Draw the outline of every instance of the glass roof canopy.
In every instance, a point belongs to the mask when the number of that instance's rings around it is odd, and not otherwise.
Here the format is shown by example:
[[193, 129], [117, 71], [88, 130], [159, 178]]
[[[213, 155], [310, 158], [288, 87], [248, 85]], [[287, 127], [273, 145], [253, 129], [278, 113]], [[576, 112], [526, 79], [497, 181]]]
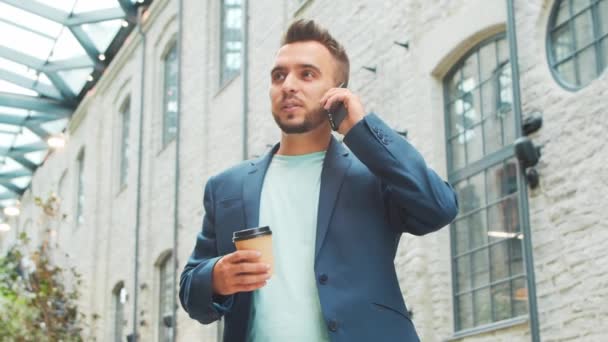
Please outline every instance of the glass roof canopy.
[[46, 140], [64, 130], [73, 111], [88, 89], [92, 87], [132, 28], [135, 14], [135, 0], [0, 0], [0, 208], [14, 204], [30, 184], [33, 172], [46, 158], [49, 147]]

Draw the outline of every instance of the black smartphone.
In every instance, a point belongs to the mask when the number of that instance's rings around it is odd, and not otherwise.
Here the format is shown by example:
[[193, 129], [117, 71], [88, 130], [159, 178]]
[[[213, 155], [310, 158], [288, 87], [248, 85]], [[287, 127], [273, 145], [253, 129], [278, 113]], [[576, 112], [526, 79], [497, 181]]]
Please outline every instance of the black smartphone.
[[[346, 109], [342, 102], [338, 102], [333, 104], [329, 111], [327, 111], [328, 118], [331, 126], [332, 130], [337, 131], [340, 125], [344, 119], [348, 114]], [[345, 88], [345, 84], [341, 83], [337, 88]]]

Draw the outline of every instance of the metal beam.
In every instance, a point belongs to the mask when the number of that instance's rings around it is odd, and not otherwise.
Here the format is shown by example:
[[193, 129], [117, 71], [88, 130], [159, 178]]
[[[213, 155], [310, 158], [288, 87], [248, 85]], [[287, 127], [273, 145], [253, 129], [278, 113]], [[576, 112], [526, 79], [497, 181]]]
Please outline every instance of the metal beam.
[[0, 180], [3, 178], [16, 178], [26, 176], [30, 176], [33, 174], [27, 170], [23, 169], [20, 170], [10, 171], [8, 172], [0, 173]]
[[19, 196], [15, 196], [17, 195], [13, 193], [9, 191], [10, 192], [1, 193], [0, 196], [0, 200], [14, 199], [18, 197]]
[[38, 166], [38, 165], [32, 162], [24, 157], [20, 155], [18, 156], [10, 156], [14, 161], [20, 164], [27, 169], [33, 172], [34, 171], [35, 171]]
[[89, 58], [85, 56], [62, 61], [60, 62], [49, 62], [47, 63], [37, 58], [30, 56], [19, 51], [8, 48], [4, 46], [0, 46], [0, 57], [7, 59], [16, 63], [18, 63], [37, 71], [45, 73], [59, 92], [67, 99], [73, 100], [76, 96], [65, 83], [62, 78], [58, 76], [55, 72], [61, 70], [83, 68], [92, 66], [95, 64]]
[[134, 4], [129, 0], [117, 0], [123, 10], [127, 15], [128, 17], [133, 18], [136, 16], [136, 10]]
[[73, 26], [69, 28], [76, 39], [78, 41], [92, 61], [98, 64], [98, 57], [100, 53], [96, 46], [90, 38], [82, 28], [81, 26]]
[[83, 56], [79, 56], [81, 57], [77, 57], [63, 60], [54, 62], [49, 62], [44, 65], [40, 70], [46, 73], [51, 73], [64, 70], [85, 68], [90, 67], [94, 67], [95, 63], [91, 61], [89, 57]]
[[32, 56], [28, 55], [16, 50], [14, 50], [5, 46], [0, 46], [0, 57], [7, 59], [13, 62], [21, 64], [38, 71], [43, 71], [43, 66], [44, 68], [45, 62], [44, 61]]
[[4, 181], [6, 182], [0, 182], [0, 184], [8, 190], [18, 195], [22, 195], [25, 190], [15, 185], [9, 181]]
[[15, 115], [5, 114], [0, 113], [0, 124], [4, 124], [18, 126], [23, 126], [24, 124], [27, 119], [27, 117], [23, 117]]
[[48, 149], [48, 145], [46, 143], [42, 142], [38, 142], [30, 144], [24, 145], [18, 147], [14, 147], [10, 148], [8, 152], [10, 158], [13, 155], [17, 156], [33, 152], [44, 151]]
[[37, 97], [0, 92], [0, 105], [9, 107], [13, 107], [38, 111], [56, 115], [60, 117], [66, 117], [71, 115], [74, 109], [66, 104], [56, 100]]
[[52, 73], [46, 73], [46, 74], [49, 79], [58, 90], [66, 101], [70, 102], [70, 103], [74, 101], [76, 97], [76, 95], [69, 86], [65, 83], [64, 79], [54, 72], [50, 72]]
[[58, 90], [50, 86], [31, 79], [10, 71], [0, 68], [0, 79], [4, 80], [17, 85], [21, 87], [30, 89], [42, 95], [60, 100], [63, 100], [63, 97]]
[[111, 8], [109, 9], [99, 10], [87, 12], [76, 14], [71, 15], [63, 24], [67, 26], [76, 26], [110, 20], [121, 19], [125, 19], [125, 14], [121, 8]]

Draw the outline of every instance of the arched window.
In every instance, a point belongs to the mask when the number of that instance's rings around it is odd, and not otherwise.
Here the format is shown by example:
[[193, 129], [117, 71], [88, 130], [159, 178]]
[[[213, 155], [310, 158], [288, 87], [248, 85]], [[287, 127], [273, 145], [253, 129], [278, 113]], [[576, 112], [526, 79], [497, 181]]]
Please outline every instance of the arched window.
[[515, 139], [515, 123], [512, 105], [511, 73], [508, 46], [504, 33], [482, 42], [468, 52], [447, 74], [444, 81], [448, 167], [448, 177], [458, 194], [461, 211], [451, 227], [451, 250], [453, 277], [453, 298], [456, 330], [460, 331], [527, 314], [527, 289], [523, 261], [521, 228], [519, 214], [518, 166], [514, 155], [512, 143]]
[[221, 50], [220, 62], [221, 64], [220, 85], [224, 85], [239, 74], [241, 66], [242, 34], [242, 0], [221, 0], [221, 27], [220, 46]]
[[121, 342], [125, 340], [123, 339], [125, 319], [124, 314], [124, 308], [126, 304], [127, 298], [127, 292], [122, 281], [121, 280], [114, 288], [112, 292], [112, 307], [113, 321], [112, 328], [113, 326], [113, 331], [112, 335], [115, 342]]
[[165, 146], [176, 137], [177, 133], [178, 105], [178, 64], [177, 47], [176, 42], [172, 45], [164, 56], [163, 64], [164, 70], [163, 99], [163, 127], [162, 138], [163, 146]]
[[556, 0], [549, 21], [549, 27], [547, 41], [549, 63], [553, 73], [559, 83], [567, 89], [576, 90], [586, 85], [599, 76], [608, 65], [608, 0]]
[[120, 148], [120, 186], [121, 188], [127, 185], [128, 172], [129, 162], [129, 141], [130, 119], [131, 108], [130, 103], [130, 98], [127, 98], [123, 103], [120, 108], [120, 119], [121, 125], [120, 129], [121, 133]]
[[159, 265], [159, 321], [159, 341], [164, 342], [171, 342], [173, 333], [173, 310], [172, 306], [173, 300], [174, 281], [173, 276], [173, 258], [171, 252], [163, 258]]

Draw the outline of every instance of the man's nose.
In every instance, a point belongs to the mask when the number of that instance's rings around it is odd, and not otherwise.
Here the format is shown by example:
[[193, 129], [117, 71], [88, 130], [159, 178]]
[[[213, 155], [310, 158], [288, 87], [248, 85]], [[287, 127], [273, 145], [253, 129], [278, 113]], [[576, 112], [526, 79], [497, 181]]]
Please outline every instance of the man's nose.
[[294, 77], [289, 74], [285, 77], [285, 78], [282, 84], [282, 89], [284, 93], [295, 93], [297, 90], [297, 81]]

